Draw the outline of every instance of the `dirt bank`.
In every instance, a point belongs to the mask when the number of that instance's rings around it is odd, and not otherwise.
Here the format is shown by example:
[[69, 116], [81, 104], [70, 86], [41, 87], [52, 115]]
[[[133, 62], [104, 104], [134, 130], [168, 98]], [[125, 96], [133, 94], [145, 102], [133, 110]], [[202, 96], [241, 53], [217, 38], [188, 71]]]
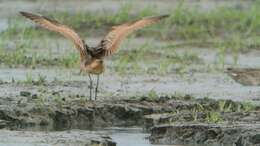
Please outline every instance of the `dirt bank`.
[[[99, 101], [95, 102], [87, 101], [79, 97], [72, 101], [67, 102], [65, 98], [58, 101], [52, 103], [48, 101], [44, 103], [40, 101], [39, 97], [35, 97], [27, 92], [21, 92], [22, 95], [27, 96], [12, 104], [4, 104], [5, 101], [1, 101], [0, 112], [0, 119], [3, 120], [2, 124], [4, 128], [4, 124], [9, 127], [40, 126], [47, 126], [52, 128], [50, 129], [70, 129], [72, 128], [89, 129], [96, 127], [121, 126], [131, 126], [142, 125], [144, 121], [144, 115], [146, 115], [154, 113], [158, 113], [166, 111], [171, 112], [171, 106], [166, 103], [157, 103], [153, 101], [126, 100], [110, 101]], [[28, 102], [28, 98], [30, 99]]]
[[259, 123], [257, 124], [200, 124], [182, 123], [184, 124], [165, 125], [157, 126], [152, 129], [152, 133], [150, 137], [150, 142], [154, 144], [171, 144], [194, 145], [208, 145], [215, 146], [219, 145], [228, 146], [232, 145], [241, 146], [245, 146], [260, 145], [260, 127]]

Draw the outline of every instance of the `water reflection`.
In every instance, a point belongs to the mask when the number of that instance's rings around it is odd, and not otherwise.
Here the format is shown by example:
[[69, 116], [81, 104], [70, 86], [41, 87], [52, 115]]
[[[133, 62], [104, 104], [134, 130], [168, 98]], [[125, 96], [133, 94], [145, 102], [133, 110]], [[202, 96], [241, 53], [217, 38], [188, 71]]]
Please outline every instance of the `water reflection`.
[[[150, 144], [148, 138], [149, 134], [147, 133], [143, 133], [143, 130], [140, 128], [110, 128], [105, 130], [106, 134], [110, 136], [117, 144], [117, 146], [170, 146], [168, 145], [154, 145]], [[176, 145], [170, 145], [173, 146], [178, 146]]]

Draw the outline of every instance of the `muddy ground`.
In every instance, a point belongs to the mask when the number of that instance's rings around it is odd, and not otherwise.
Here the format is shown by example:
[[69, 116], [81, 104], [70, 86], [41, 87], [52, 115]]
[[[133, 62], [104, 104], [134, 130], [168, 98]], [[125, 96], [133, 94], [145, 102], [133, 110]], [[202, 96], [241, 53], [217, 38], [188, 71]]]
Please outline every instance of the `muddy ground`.
[[[127, 127], [136, 126], [143, 127], [144, 131], [152, 133], [149, 139], [152, 144], [206, 144], [217, 145], [224, 144], [229, 145], [233, 144], [242, 145], [250, 145], [259, 143], [258, 133], [259, 123], [259, 111], [260, 107], [249, 103], [237, 102], [230, 100], [196, 99], [187, 95], [183, 97], [160, 97], [157, 99], [152, 99], [149, 97], [143, 97], [140, 99], [104, 101], [86, 101], [85, 97], [76, 97], [73, 99], [64, 98], [59, 101], [55, 101], [50, 98], [48, 101], [43, 102], [36, 96], [28, 92], [20, 92], [22, 98], [17, 101], [13, 101], [9, 99], [1, 100], [1, 128], [13, 130], [21, 130], [25, 129], [25, 134], [33, 134], [27, 129], [39, 129], [48, 131], [57, 130], [79, 129], [96, 131], [105, 127]], [[85, 134], [80, 134], [75, 131], [76, 135], [82, 135], [89, 138], [79, 143], [89, 144], [94, 141], [92, 137]], [[69, 130], [63, 134], [59, 132], [53, 135], [62, 137], [73, 134]], [[98, 139], [97, 142], [104, 143], [112, 141], [108, 136], [108, 139]], [[52, 140], [53, 138], [47, 134], [41, 133], [36, 133]], [[46, 140], [34, 139], [36, 143]], [[73, 143], [75, 139], [73, 138], [66, 143]], [[14, 133], [8, 132], [17, 136], [20, 134]], [[53, 140], [46, 143], [55, 143]], [[22, 136], [18, 139], [24, 139]], [[33, 141], [27, 141], [29, 144]], [[79, 140], [83, 139], [79, 136]], [[0, 142], [5, 143], [5, 140]]]
[[52, 145], [59, 146], [94, 146], [98, 145], [103, 146], [113, 146], [117, 145], [108, 137], [104, 136], [101, 135], [103, 134], [94, 134], [90, 132], [83, 131], [79, 131], [79, 130], [75, 131], [71, 130], [72, 131], [56, 132], [45, 132], [25, 131], [17, 131], [1, 130], [0, 139], [0, 145], [7, 145], [9, 146], [14, 145], [12, 146], [19, 145], [27, 145], [25, 146], [34, 145], [39, 145], [54, 146]]

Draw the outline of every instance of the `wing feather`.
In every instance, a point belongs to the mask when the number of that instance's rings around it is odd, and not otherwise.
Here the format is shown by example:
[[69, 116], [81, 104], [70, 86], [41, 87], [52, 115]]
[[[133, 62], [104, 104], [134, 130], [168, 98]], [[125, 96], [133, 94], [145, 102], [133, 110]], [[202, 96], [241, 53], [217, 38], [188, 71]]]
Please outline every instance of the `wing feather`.
[[85, 44], [84, 42], [78, 34], [71, 28], [58, 22], [58, 21], [50, 19], [44, 16], [36, 15], [31, 13], [25, 12], [20, 12], [21, 15], [31, 20], [42, 27], [51, 31], [57, 32], [69, 39], [73, 42], [80, 54], [81, 59], [82, 59], [87, 56], [87, 52], [85, 49]]
[[116, 26], [112, 27], [112, 29], [105, 37], [101, 42], [100, 44], [101, 48], [105, 51], [104, 55], [107, 56], [108, 56], [115, 53], [117, 50], [117, 49], [124, 38], [129, 34], [135, 31], [144, 27], [158, 22], [164, 18], [168, 17], [170, 15], [160, 15], [162, 16], [157, 16], [144, 18], [136, 21], [129, 22]]

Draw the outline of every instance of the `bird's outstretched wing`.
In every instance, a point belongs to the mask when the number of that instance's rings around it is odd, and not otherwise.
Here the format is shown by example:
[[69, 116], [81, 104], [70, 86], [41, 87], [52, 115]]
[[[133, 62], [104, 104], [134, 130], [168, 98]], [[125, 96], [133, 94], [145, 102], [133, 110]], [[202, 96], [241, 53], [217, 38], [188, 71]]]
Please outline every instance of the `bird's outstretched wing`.
[[85, 49], [85, 44], [84, 42], [76, 32], [71, 28], [58, 22], [58, 21], [50, 19], [44, 16], [32, 14], [33, 13], [24, 12], [20, 12], [20, 14], [27, 18], [31, 20], [42, 27], [47, 29], [51, 31], [57, 32], [61, 34], [72, 41], [73, 41], [74, 45], [75, 45], [77, 50], [79, 51], [81, 59], [85, 59], [83, 58], [88, 56], [87, 52]]
[[140, 29], [144, 27], [158, 22], [164, 18], [166, 18], [170, 15], [161, 15], [159, 16], [148, 17], [138, 20], [129, 22], [116, 26], [112, 27], [112, 29], [101, 41], [99, 45], [99, 46], [102, 50], [103, 57], [104, 56], [108, 56], [116, 52], [117, 49], [122, 41], [127, 35], [136, 30]]

